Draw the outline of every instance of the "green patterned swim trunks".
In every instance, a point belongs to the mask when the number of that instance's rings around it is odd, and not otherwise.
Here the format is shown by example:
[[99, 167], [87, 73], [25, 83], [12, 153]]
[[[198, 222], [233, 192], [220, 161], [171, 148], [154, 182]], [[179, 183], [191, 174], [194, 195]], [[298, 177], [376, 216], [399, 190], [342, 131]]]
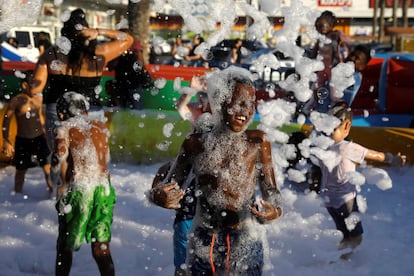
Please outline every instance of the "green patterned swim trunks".
[[64, 195], [61, 200], [57, 203], [59, 219], [59, 233], [58, 244], [62, 246], [70, 248], [74, 250], [79, 250], [85, 238], [87, 243], [94, 242], [110, 242], [111, 238], [111, 226], [113, 219], [113, 211], [116, 200], [115, 189], [109, 185], [108, 187], [98, 186], [93, 190], [89, 191], [71, 191]]

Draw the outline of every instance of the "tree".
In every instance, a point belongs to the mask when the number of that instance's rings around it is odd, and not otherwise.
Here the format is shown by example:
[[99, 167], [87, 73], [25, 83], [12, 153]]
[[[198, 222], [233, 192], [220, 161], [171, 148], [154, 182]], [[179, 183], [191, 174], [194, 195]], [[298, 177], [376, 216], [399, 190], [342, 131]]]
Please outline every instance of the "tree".
[[128, 17], [129, 27], [135, 39], [140, 41], [143, 48], [143, 52], [144, 58], [145, 63], [148, 63], [149, 57], [149, 38], [150, 16], [150, 0], [128, 0]]

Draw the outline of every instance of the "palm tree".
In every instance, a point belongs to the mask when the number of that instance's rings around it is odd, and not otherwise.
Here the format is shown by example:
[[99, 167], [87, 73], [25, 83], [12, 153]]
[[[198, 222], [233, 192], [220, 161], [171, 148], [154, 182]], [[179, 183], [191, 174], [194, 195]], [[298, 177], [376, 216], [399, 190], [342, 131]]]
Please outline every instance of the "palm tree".
[[128, 17], [129, 27], [135, 39], [140, 41], [142, 45], [143, 49], [144, 59], [145, 63], [148, 63], [149, 57], [149, 38], [150, 16], [150, 0], [143, 0], [139, 1], [135, 0], [128, 0]]
[[403, 27], [408, 27], [408, 7], [409, 5], [408, 0], [403, 0]]

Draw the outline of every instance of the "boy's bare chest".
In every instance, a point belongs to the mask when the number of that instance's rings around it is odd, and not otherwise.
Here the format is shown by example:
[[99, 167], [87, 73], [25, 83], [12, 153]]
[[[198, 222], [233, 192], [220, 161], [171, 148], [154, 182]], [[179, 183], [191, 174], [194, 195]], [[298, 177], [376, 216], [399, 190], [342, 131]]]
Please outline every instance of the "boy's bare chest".
[[202, 173], [205, 174], [226, 176], [226, 178], [236, 178], [243, 174], [242, 178], [251, 172], [257, 161], [258, 157], [258, 150], [255, 144], [250, 143], [243, 137], [212, 137], [204, 141], [204, 151], [198, 155], [195, 161], [197, 169]]
[[30, 97], [24, 98], [23, 97], [19, 99], [20, 101], [20, 106], [18, 109], [18, 116], [27, 116], [34, 117], [34, 116], [38, 117], [38, 115], [41, 103], [37, 101], [34, 99], [28, 98]]
[[258, 157], [258, 150], [255, 145], [247, 142], [246, 139], [231, 139], [216, 144], [207, 142], [202, 153], [196, 159], [195, 165], [198, 187], [203, 195], [207, 196], [206, 200], [213, 206], [235, 210], [241, 209], [251, 197], [253, 193], [255, 185], [255, 176], [256, 172], [255, 167]]

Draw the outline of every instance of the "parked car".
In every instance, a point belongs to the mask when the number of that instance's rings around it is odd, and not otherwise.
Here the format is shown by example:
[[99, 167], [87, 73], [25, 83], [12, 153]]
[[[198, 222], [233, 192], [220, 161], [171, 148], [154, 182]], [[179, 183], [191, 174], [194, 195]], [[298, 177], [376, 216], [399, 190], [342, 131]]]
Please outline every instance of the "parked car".
[[[293, 58], [285, 56], [282, 52], [274, 48], [264, 48], [251, 53], [251, 54], [243, 58], [240, 65], [241, 66], [258, 75], [258, 78], [255, 83], [256, 89], [256, 100], [259, 101], [263, 100], [266, 101], [270, 99], [281, 98], [288, 98], [288, 93], [279, 87], [278, 83], [286, 78], [290, 74], [295, 72], [295, 63]], [[265, 66], [259, 70], [256, 66], [258, 66], [257, 61], [259, 61], [261, 56], [269, 54], [273, 54], [279, 62], [280, 65], [281, 66], [275, 69], [268, 66]]]
[[[50, 41], [53, 43], [55, 38], [52, 30], [50, 27], [36, 26], [24, 26], [22, 27], [18, 27], [12, 28], [9, 32], [1, 34], [1, 41], [3, 41], [1, 45], [2, 49], [2, 61], [25, 61], [36, 62], [39, 56], [38, 43], [38, 38], [41, 31], [47, 34]], [[6, 42], [8, 37], [13, 37], [17, 39], [18, 44], [17, 48], [11, 46]]]
[[[237, 40], [238, 39], [225, 39], [216, 45], [211, 48], [212, 51], [226, 51], [230, 52], [231, 50], [234, 46]], [[243, 40], [242, 48], [243, 47], [251, 52], [256, 51], [267, 47], [260, 41], [258, 40]]]
[[[208, 61], [209, 67], [216, 68], [224, 69], [231, 65], [231, 52], [237, 40], [238, 39], [225, 39], [214, 46], [210, 48], [211, 57]], [[247, 56], [259, 50], [265, 49], [267, 47], [263, 43], [257, 40], [243, 40], [242, 48], [242, 52], [243, 56]]]
[[294, 67], [294, 62], [292, 58], [290, 57], [285, 56], [283, 52], [280, 51], [275, 48], [264, 48], [259, 50], [258, 50], [251, 53], [250, 55], [243, 57], [241, 63], [245, 65], [249, 66], [253, 64], [255, 60], [259, 59], [260, 56], [265, 55], [271, 53], [280, 61], [281, 67], [292, 68]]

